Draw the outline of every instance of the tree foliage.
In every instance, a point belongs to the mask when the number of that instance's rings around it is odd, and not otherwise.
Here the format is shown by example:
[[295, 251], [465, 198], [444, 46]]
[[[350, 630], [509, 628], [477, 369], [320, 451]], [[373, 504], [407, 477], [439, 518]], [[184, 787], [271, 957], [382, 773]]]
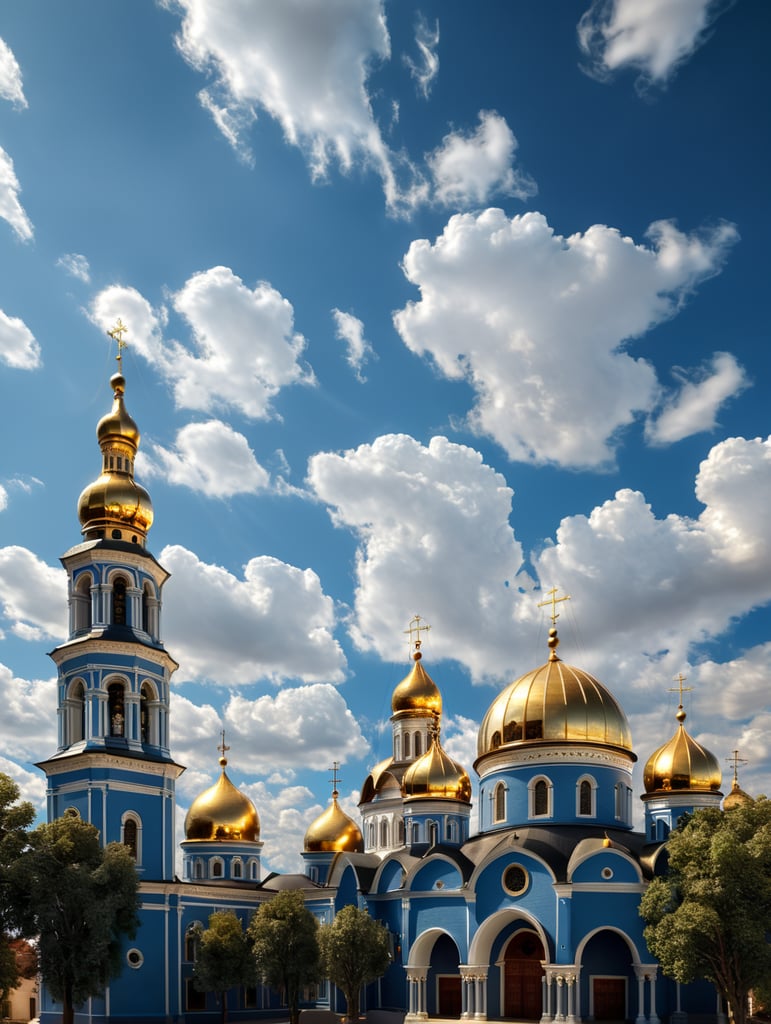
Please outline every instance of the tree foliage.
[[295, 891], [282, 891], [269, 902], [261, 905], [249, 924], [248, 934], [252, 944], [257, 973], [268, 985], [285, 993], [291, 1024], [297, 1024], [299, 1016], [299, 1000], [302, 987], [318, 981], [323, 977], [320, 964], [317, 920], [305, 906], [302, 893]]
[[132, 856], [124, 845], [113, 843], [102, 849], [97, 828], [72, 815], [41, 825], [29, 834], [29, 847], [15, 862], [9, 873], [17, 925], [24, 935], [37, 937], [40, 972], [53, 998], [63, 1003], [63, 1024], [72, 1024], [74, 1007], [92, 996], [101, 994], [108, 980], [121, 972], [120, 948], [123, 935], [134, 936], [138, 924], [137, 907], [138, 878]]
[[665, 974], [683, 983], [699, 978], [710, 980], [729, 1003], [737, 1024], [746, 1024], [748, 994], [754, 987], [771, 982], [771, 947], [768, 940], [771, 927], [771, 801], [763, 798], [725, 812], [710, 808], [696, 812], [671, 833], [667, 844], [668, 873], [653, 880], [642, 898], [640, 912], [646, 922], [645, 937], [650, 950], [659, 961]]
[[348, 1020], [355, 1020], [358, 1016], [361, 990], [363, 986], [384, 974], [390, 962], [388, 933], [382, 923], [374, 921], [365, 910], [350, 905], [343, 908], [337, 915], [334, 922], [321, 928], [320, 941], [322, 962], [326, 976], [342, 991], [346, 999]]
[[227, 1020], [227, 991], [233, 987], [253, 984], [256, 979], [255, 963], [250, 944], [241, 922], [233, 911], [221, 911], [210, 914], [208, 928], [197, 926], [194, 933], [197, 944], [197, 953], [193, 971], [194, 986], [200, 991], [218, 993], [221, 1007], [221, 1019], [223, 1023]]
[[13, 921], [9, 872], [11, 867], [23, 852], [28, 842], [28, 829], [34, 818], [34, 809], [31, 803], [19, 801], [20, 791], [15, 782], [5, 774], [0, 773], [0, 1003], [6, 999], [11, 990], [18, 985], [20, 978], [18, 959], [10, 941], [10, 932]]

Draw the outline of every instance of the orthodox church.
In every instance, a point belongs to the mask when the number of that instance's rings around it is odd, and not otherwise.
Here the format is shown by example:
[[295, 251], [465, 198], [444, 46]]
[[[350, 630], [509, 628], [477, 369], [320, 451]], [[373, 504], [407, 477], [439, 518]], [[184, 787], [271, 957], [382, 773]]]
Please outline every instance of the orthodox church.
[[[673, 737], [648, 757], [644, 773], [645, 832], [634, 831], [632, 770], [636, 757], [625, 712], [602, 682], [559, 658], [554, 594], [546, 660], [498, 693], [481, 722], [474, 770], [479, 778], [478, 828], [470, 834], [471, 776], [441, 746], [442, 696], [421, 660], [421, 620], [413, 620], [413, 666], [392, 693], [392, 755], [372, 769], [361, 789], [359, 825], [341, 810], [335, 787], [329, 807], [307, 827], [303, 852], [304, 874], [263, 874], [259, 815], [252, 801], [228, 778], [223, 735], [220, 779], [192, 803], [185, 822], [181, 879], [175, 876], [175, 783], [183, 769], [170, 752], [169, 689], [176, 663], [161, 642], [162, 591], [168, 575], [146, 546], [154, 515], [149, 494], [133, 478], [140, 431], [124, 406], [125, 379], [120, 371], [112, 377], [113, 405], [97, 426], [102, 474], [81, 493], [77, 509], [84, 539], [61, 557], [69, 581], [69, 637], [51, 655], [58, 669], [58, 749], [39, 766], [47, 776], [48, 818], [74, 813], [98, 827], [105, 842], [118, 841], [131, 849], [141, 881], [141, 927], [123, 951], [125, 969], [102, 996], [79, 1008], [79, 1024], [201, 1022], [219, 1019], [214, 998], [193, 988], [194, 928], [216, 910], [234, 910], [245, 925], [259, 906], [282, 890], [299, 890], [319, 922], [330, 922], [347, 903], [364, 907], [388, 929], [393, 959], [385, 976], [367, 990], [362, 1008], [401, 1010], [412, 1024], [430, 1017], [553, 1022], [628, 1020], [643, 1024], [722, 1021], [716, 990], [704, 983], [681, 987], [661, 975], [645, 944], [638, 905], [647, 881], [663, 868], [663, 842], [684, 812], [721, 805], [721, 772], [717, 759], [688, 735], [681, 703]], [[281, 1015], [280, 996], [262, 986], [228, 993], [231, 1021]], [[342, 996], [326, 982], [304, 992], [304, 1006], [343, 1011]], [[56, 1024], [62, 1010], [43, 991], [40, 1020]], [[735, 784], [727, 803], [749, 800]]]

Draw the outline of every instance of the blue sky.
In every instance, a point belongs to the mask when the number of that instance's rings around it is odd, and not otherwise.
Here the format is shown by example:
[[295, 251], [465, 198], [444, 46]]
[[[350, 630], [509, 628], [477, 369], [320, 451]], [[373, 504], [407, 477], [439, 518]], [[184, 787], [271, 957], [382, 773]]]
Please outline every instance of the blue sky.
[[304, 830], [329, 799], [329, 765], [339, 760], [346, 807], [352, 811], [367, 769], [390, 753], [390, 695], [410, 666], [404, 630], [416, 612], [430, 624], [424, 663], [444, 694], [443, 744], [471, 771], [479, 722], [499, 687], [545, 660], [547, 619], [537, 604], [554, 585], [571, 596], [560, 617], [563, 658], [598, 674], [628, 712], [640, 763], [675, 730], [674, 676], [686, 675], [688, 727], [723, 762], [738, 748], [744, 789], [769, 792], [771, 536], [771, 443], [768, 418], [769, 12], [762, 3], [646, 0], [394, 3], [375, 0], [182, 0], [178, 3], [8, 0], [0, 12], [0, 666], [0, 765], [41, 806], [45, 783], [33, 765], [56, 748], [54, 672], [46, 653], [64, 638], [67, 592], [58, 556], [78, 541], [77, 495], [100, 472], [94, 425], [109, 406], [114, 357], [106, 331], [119, 315], [127, 325], [127, 405], [144, 435], [136, 472], [155, 502], [149, 547], [173, 575], [165, 590], [164, 636], [176, 660], [171, 746], [186, 770], [179, 783], [180, 822], [191, 799], [214, 777], [220, 728], [227, 730], [231, 775], [253, 797], [261, 817], [266, 868], [295, 869]]

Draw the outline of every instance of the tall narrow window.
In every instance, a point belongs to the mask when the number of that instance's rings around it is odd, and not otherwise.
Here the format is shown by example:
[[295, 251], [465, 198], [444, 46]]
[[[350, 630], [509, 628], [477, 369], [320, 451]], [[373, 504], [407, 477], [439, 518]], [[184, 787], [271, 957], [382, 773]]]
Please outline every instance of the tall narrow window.
[[123, 845], [128, 848], [134, 860], [137, 860], [137, 824], [134, 819], [130, 818], [125, 821], [123, 832]]
[[494, 797], [494, 822], [500, 822], [505, 821], [506, 817], [506, 788], [504, 783], [500, 782], [495, 786]]
[[68, 739], [69, 744], [85, 739], [85, 698], [84, 687], [82, 681], [78, 680], [73, 685], [70, 694], [70, 712], [69, 716], [70, 732]]
[[585, 779], [580, 782], [579, 787], [579, 815], [586, 816], [591, 816], [593, 813], [593, 795], [591, 782]]
[[142, 595], [142, 628], [145, 632], [150, 633], [149, 609], [147, 589], [143, 588]]
[[109, 732], [111, 736], [121, 737], [125, 735], [124, 700], [124, 686], [120, 683], [112, 683], [108, 687]]
[[421, 755], [422, 751], [422, 738], [420, 733], [416, 731], [414, 738], [414, 754], [416, 758]]
[[386, 819], [382, 819], [380, 825], [380, 847], [388, 847], [388, 822]]
[[119, 576], [114, 582], [113, 587], [113, 624], [122, 625], [126, 625], [126, 580]]
[[549, 795], [547, 782], [541, 778], [535, 784], [533, 791], [533, 816], [546, 816], [549, 812]]
[[405, 732], [403, 741], [404, 745], [404, 758], [407, 759], [410, 757], [410, 734]]

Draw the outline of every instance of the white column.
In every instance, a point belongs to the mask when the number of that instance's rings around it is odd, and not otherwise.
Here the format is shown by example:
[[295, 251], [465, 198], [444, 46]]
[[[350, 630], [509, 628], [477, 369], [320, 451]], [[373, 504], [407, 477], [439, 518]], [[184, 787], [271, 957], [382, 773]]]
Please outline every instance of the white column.
[[576, 976], [572, 974], [566, 976], [567, 992], [567, 1020], [568, 1024], [576, 1024], [576, 1020], [574, 1002], [576, 983]]
[[638, 1012], [635, 1020], [635, 1024], [647, 1024], [644, 1009], [644, 995], [645, 975], [641, 969], [636, 968], [638, 987]]
[[564, 1002], [564, 986], [565, 978], [561, 974], [556, 977], [557, 990], [556, 991], [556, 1006], [555, 1021], [565, 1021]]

